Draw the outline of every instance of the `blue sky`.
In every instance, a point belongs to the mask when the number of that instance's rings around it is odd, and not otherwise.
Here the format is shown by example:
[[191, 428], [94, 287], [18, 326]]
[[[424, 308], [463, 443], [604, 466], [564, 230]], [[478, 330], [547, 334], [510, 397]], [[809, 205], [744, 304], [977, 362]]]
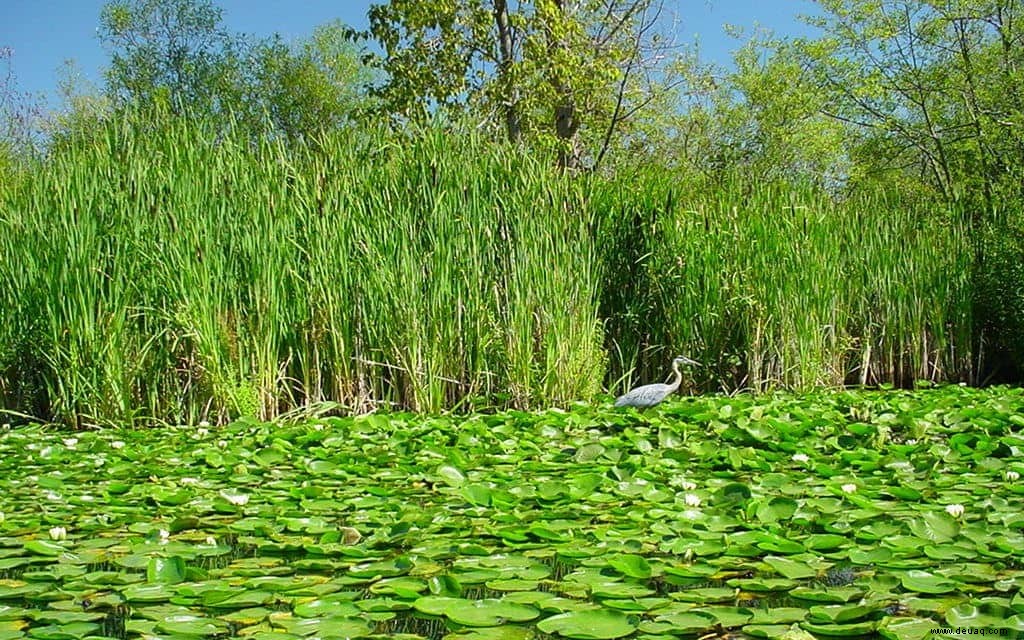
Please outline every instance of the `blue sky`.
[[[65, 60], [73, 59], [86, 79], [100, 86], [107, 57], [96, 36], [99, 12], [105, 0], [3, 0], [0, 10], [0, 47], [14, 48], [13, 68], [19, 90], [53, 98], [59, 71]], [[795, 16], [813, 11], [812, 0], [667, 0], [666, 7], [678, 17], [679, 39], [689, 42], [698, 37], [704, 60], [727, 63], [737, 42], [723, 33], [722, 25], [726, 23], [747, 27], [757, 24], [773, 29], [780, 35], [797, 35], [807, 32]], [[224, 23], [230, 31], [266, 36], [276, 32], [288, 40], [298, 39], [310, 34], [315, 26], [337, 19], [359, 29], [367, 28], [366, 12], [372, 0], [214, 0], [224, 10]]]

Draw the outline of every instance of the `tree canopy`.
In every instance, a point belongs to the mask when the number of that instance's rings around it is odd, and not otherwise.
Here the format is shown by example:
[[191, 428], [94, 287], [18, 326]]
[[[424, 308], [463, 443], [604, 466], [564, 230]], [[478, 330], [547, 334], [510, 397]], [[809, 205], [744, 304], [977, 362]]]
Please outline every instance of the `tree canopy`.
[[808, 21], [823, 31], [821, 37], [796, 42], [815, 82], [829, 94], [821, 112], [848, 125], [848, 133], [854, 141], [853, 178], [857, 181], [909, 181], [927, 187], [943, 200], [974, 199], [991, 206], [994, 196], [1020, 196], [1021, 175], [1020, 160], [1024, 151], [1024, 88], [1024, 56], [1021, 3], [1015, 0], [817, 0], [823, 14]]
[[504, 131], [507, 140], [551, 141], [559, 146], [563, 165], [592, 167], [600, 164], [611, 148], [622, 148], [649, 134], [644, 125], [671, 109], [671, 90], [679, 81], [670, 63], [677, 51], [667, 31], [663, 3], [657, 0], [540, 0], [511, 3], [504, 0], [424, 3], [413, 0], [396, 0], [370, 7], [371, 32], [384, 51], [376, 60], [387, 76], [378, 92], [388, 113], [415, 120], [441, 109], [467, 116], [482, 126]]
[[[44, 130], [49, 136], [94, 122], [110, 111], [143, 104], [205, 116], [296, 140], [355, 123], [383, 122], [400, 127], [437, 118], [490, 132], [495, 140], [556, 150], [562, 167], [609, 170], [650, 163], [680, 167], [713, 180], [738, 172], [753, 181], [799, 181], [824, 186], [837, 195], [858, 188], [882, 188], [945, 202], [968, 202], [990, 208], [1001, 199], [1021, 197], [1021, 158], [1024, 154], [1024, 56], [1021, 0], [818, 0], [808, 23], [816, 30], [813, 36], [786, 39], [763, 30], [731, 28], [738, 41], [731, 64], [707, 64], [695, 46], [682, 44], [678, 25], [661, 0], [449, 0], [433, 3], [397, 0], [370, 5], [368, 33], [358, 33], [337, 21], [321, 25], [302, 41], [229, 33], [215, 0], [112, 0], [101, 9], [99, 35], [110, 56], [103, 88], [90, 90], [68, 81], [61, 88], [66, 106]], [[8, 72], [0, 95], [6, 157], [33, 137], [24, 133], [45, 119], [29, 116]]]
[[362, 62], [364, 55], [356, 33], [337, 21], [317, 27], [308, 39], [288, 43], [276, 34], [265, 38], [229, 33], [223, 26], [221, 10], [210, 0], [112, 0], [101, 10], [100, 38], [110, 52], [111, 62], [106, 74], [106, 93], [118, 105], [164, 105], [176, 112], [186, 112], [231, 120], [258, 131], [274, 131], [293, 139], [341, 126], [369, 107], [367, 86], [373, 79], [372, 71]]

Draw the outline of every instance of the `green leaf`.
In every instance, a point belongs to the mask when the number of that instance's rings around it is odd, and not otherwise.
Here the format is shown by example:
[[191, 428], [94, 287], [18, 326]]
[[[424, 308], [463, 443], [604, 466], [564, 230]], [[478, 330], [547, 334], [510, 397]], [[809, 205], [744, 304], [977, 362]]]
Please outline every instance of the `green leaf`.
[[910, 570], [901, 578], [901, 582], [904, 588], [911, 591], [916, 591], [921, 593], [936, 594], [950, 593], [956, 591], [960, 588], [960, 584], [955, 581], [936, 575], [926, 571], [916, 570]]
[[955, 519], [943, 512], [927, 512], [920, 518], [911, 519], [908, 523], [911, 532], [916, 536], [937, 543], [944, 543], [953, 540], [959, 533], [959, 525]]
[[932, 636], [932, 629], [936, 628], [936, 622], [929, 618], [899, 617], [887, 617], [880, 622], [876, 631], [882, 636], [890, 640], [929, 640]]
[[993, 603], [986, 603], [979, 606], [969, 603], [964, 603], [951, 608], [946, 614], [945, 619], [949, 625], [957, 627], [1003, 629], [1019, 631], [1024, 631], [1024, 615], [1013, 615], [1012, 609]]
[[790, 558], [775, 556], [767, 556], [762, 560], [774, 570], [786, 578], [791, 579], [802, 579], [817, 577], [817, 570], [809, 566], [805, 562], [800, 562]]
[[176, 583], [185, 581], [185, 562], [183, 558], [179, 556], [165, 557], [167, 558], [160, 557], [150, 558], [147, 567], [147, 582], [153, 582]]
[[436, 473], [442, 480], [451, 486], [457, 488], [462, 486], [465, 481], [465, 476], [460, 470], [453, 466], [449, 465], [442, 465], [437, 468]]
[[55, 557], [68, 551], [65, 547], [59, 544], [46, 540], [37, 539], [24, 542], [24, 548], [31, 553], [42, 556]]
[[492, 492], [490, 488], [484, 484], [475, 483], [462, 486], [461, 491], [464, 498], [471, 504], [478, 506], [490, 506], [492, 501]]
[[470, 626], [495, 626], [508, 622], [520, 622], [532, 620], [540, 615], [539, 610], [531, 606], [493, 599], [475, 600], [456, 599], [445, 608], [444, 615], [455, 623]]
[[156, 628], [166, 633], [179, 635], [202, 636], [220, 635], [228, 630], [228, 625], [220, 620], [191, 615], [172, 615], [157, 622]]
[[626, 576], [639, 579], [646, 579], [651, 577], [652, 573], [651, 567], [647, 560], [641, 556], [629, 554], [622, 554], [608, 558], [608, 564], [614, 569]]
[[560, 635], [564, 637], [582, 640], [607, 640], [624, 637], [633, 633], [639, 624], [639, 617], [632, 615], [627, 615], [616, 611], [602, 610], [587, 610], [583, 611], [572, 611], [549, 617], [537, 623], [537, 628], [544, 633]]

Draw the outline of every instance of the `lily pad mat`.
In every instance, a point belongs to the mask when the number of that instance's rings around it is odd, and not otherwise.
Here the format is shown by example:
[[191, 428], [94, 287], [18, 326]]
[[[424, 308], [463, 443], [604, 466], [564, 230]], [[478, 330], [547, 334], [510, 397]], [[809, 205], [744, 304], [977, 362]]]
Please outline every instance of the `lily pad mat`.
[[73, 433], [34, 426], [0, 432], [0, 640], [25, 637], [60, 640], [107, 637], [400, 638], [665, 638], [732, 631], [751, 637], [852, 637], [925, 638], [938, 626], [1024, 631], [1024, 434], [1024, 394], [1013, 388], [973, 389], [953, 386], [913, 391], [679, 398], [646, 413], [580, 405], [571, 409], [464, 416], [374, 415], [291, 424], [266, 424], [242, 420], [221, 428], [183, 427], [142, 431], [114, 430]]

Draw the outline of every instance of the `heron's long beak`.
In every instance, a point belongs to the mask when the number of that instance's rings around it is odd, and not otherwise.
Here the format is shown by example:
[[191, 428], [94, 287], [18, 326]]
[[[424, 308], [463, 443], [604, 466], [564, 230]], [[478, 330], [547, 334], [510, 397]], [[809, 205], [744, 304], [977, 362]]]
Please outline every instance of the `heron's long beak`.
[[679, 356], [678, 358], [683, 364], [700, 366], [700, 363], [692, 359], [685, 356]]

